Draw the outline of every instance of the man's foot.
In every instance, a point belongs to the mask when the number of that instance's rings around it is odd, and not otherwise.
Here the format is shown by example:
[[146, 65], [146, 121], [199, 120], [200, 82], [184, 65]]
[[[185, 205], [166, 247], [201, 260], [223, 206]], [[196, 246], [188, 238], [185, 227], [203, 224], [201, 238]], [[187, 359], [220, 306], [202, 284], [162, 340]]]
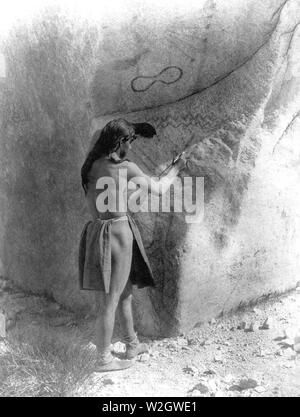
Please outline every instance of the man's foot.
[[148, 347], [147, 344], [143, 343], [141, 343], [137, 341], [138, 342], [134, 342], [126, 344], [126, 358], [128, 359], [132, 359], [141, 354], [150, 352]]
[[129, 360], [122, 360], [115, 358], [108, 363], [100, 363], [96, 364], [95, 372], [105, 372], [122, 370], [126, 369], [130, 367], [134, 364], [134, 362]]

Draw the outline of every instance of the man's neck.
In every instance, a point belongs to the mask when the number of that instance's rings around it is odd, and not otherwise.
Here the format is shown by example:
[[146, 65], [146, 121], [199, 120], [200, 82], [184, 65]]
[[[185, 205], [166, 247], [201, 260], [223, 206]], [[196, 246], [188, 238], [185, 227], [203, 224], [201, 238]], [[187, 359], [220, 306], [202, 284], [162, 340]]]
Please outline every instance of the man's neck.
[[108, 159], [113, 160], [115, 162], [120, 162], [124, 159], [121, 159], [117, 152], [114, 152], [108, 156]]

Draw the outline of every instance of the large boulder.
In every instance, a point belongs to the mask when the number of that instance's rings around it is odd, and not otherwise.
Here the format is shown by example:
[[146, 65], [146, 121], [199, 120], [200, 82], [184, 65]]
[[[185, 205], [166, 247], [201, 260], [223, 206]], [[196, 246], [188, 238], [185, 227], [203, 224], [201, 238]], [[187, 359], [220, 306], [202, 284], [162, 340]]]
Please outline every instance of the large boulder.
[[193, 144], [191, 165], [181, 176], [204, 177], [204, 219], [198, 223], [186, 223], [184, 213], [145, 213], [136, 215], [157, 282], [156, 290], [135, 291], [135, 313], [139, 330], [146, 334], [174, 333], [186, 330], [198, 323], [271, 293], [282, 292], [295, 286], [299, 279], [297, 273], [300, 266], [299, 198], [300, 150], [296, 136], [299, 125], [299, 60], [300, 8], [297, 0], [239, 0], [229, 2], [208, 0], [193, 3], [190, 7], [161, 12], [156, 3], [127, 13], [126, 18], [99, 23], [79, 22], [65, 17], [64, 13], [46, 12], [32, 23], [15, 29], [5, 43], [6, 77], [1, 80], [1, 190], [0, 253], [4, 274], [28, 290], [49, 295], [73, 309], [88, 309], [92, 302], [92, 294], [77, 291], [77, 252], [80, 233], [85, 221], [89, 218], [80, 184], [80, 168], [90, 144], [90, 137], [108, 121], [120, 115], [132, 121], [147, 121], [154, 125], [159, 135], [152, 140], [141, 140], [134, 145], [131, 156], [148, 174], [157, 174], [173, 156], [174, 149], [180, 151], [188, 142]]

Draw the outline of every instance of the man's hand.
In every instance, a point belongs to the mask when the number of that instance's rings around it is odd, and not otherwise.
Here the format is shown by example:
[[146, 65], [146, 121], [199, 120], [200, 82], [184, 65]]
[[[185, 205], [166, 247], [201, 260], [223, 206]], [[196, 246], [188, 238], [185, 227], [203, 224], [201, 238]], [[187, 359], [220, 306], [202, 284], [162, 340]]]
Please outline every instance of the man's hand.
[[189, 158], [188, 154], [184, 151], [176, 157], [175, 156], [173, 164], [177, 166], [179, 169], [180, 170], [184, 169], [187, 165]]

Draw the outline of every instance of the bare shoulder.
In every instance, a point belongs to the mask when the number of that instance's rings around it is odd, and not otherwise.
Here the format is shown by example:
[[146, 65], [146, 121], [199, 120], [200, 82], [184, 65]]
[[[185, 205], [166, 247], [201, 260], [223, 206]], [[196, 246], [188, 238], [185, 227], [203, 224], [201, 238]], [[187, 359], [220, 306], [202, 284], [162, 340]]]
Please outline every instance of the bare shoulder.
[[128, 171], [128, 175], [131, 176], [133, 176], [142, 175], [143, 173], [136, 163], [135, 163], [131, 161], [127, 160], [128, 161], [124, 161], [124, 167], [126, 167]]

